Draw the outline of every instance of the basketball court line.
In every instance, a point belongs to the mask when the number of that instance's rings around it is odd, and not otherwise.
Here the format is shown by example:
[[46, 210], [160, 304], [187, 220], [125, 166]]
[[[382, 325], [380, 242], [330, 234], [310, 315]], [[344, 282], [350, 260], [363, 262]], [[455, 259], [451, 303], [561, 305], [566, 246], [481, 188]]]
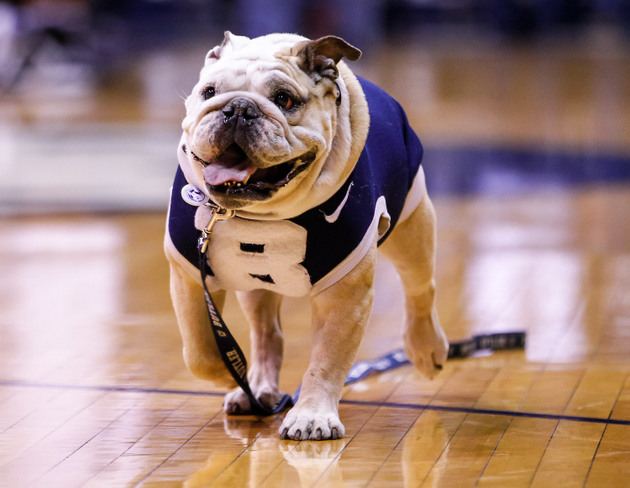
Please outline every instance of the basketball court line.
[[[339, 404], [346, 405], [369, 406], [380, 408], [392, 408], [446, 412], [451, 412], [497, 416], [503, 416], [589, 423], [612, 425], [630, 426], [630, 420], [557, 414], [550, 414], [509, 410], [484, 409], [479, 408], [407, 403], [402, 403], [382, 401], [356, 400], [347, 400], [342, 398]], [[0, 386], [49, 389], [87, 390], [92, 391], [176, 395], [203, 396], [221, 397], [226, 394], [222, 392], [151, 388], [112, 386], [56, 384], [16, 381], [0, 381]]]

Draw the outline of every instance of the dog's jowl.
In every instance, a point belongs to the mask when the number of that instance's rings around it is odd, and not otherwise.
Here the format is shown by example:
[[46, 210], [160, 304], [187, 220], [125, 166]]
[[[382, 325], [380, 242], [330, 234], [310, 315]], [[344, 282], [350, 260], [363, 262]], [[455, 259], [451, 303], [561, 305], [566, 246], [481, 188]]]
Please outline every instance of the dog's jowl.
[[[165, 246], [171, 269], [171, 294], [184, 345], [184, 360], [195, 375], [223, 386], [236, 385], [225, 366], [211, 330], [199, 267], [204, 266], [205, 284], [220, 308], [226, 290], [234, 290], [252, 330], [248, 377], [253, 397], [262, 405], [273, 407], [283, 395], [277, 388], [284, 344], [278, 316], [282, 296], [310, 296], [313, 310], [313, 337], [311, 359], [303, 378], [299, 400], [284, 417], [279, 436], [294, 439], [335, 439], [345, 434], [337, 411], [343, 383], [356, 353], [371, 310], [377, 249], [392, 260], [400, 274], [406, 297], [405, 352], [417, 369], [432, 378], [446, 360], [448, 346], [435, 309], [435, 216], [426, 189], [421, 165], [423, 149], [398, 103], [376, 86], [354, 75], [343, 60], [356, 61], [362, 53], [339, 37], [330, 36], [312, 41], [296, 35], [276, 34], [253, 39], [227, 33], [222, 43], [208, 52], [197, 83], [187, 99], [182, 137], [176, 152], [179, 160], [169, 210]], [[217, 208], [228, 210], [233, 217], [214, 224], [201, 265], [196, 244]], [[239, 387], [226, 395], [224, 409], [228, 414], [250, 411], [250, 397]]]

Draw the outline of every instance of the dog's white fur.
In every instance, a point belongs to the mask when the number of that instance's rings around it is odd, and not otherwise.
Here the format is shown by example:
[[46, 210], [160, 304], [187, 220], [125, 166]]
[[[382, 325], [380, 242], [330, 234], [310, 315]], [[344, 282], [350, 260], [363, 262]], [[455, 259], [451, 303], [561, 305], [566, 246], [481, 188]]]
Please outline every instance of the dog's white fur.
[[[314, 45], [307, 40], [295, 35], [277, 34], [251, 40], [227, 33], [224, 43], [209, 52], [198, 83], [186, 103], [187, 113], [183, 123], [184, 134], [181, 141], [191, 149], [181, 165], [188, 181], [206, 191], [202, 167], [189, 153], [211, 160], [217, 150], [212, 138], [223, 107], [236, 97], [245, 96], [253, 100], [268, 119], [249, 157], [262, 169], [281, 163], [316, 147], [318, 156], [307, 169], [266, 200], [249, 201], [208, 193], [211, 198], [226, 207], [235, 209], [239, 216], [260, 220], [291, 218], [325, 201], [337, 191], [352, 171], [364, 145], [369, 125], [367, 105], [358, 81], [343, 61], [335, 63], [339, 75], [335, 81], [341, 96], [341, 104], [337, 106], [335, 84], [326, 79], [315, 82], [304, 66], [304, 50]], [[280, 437], [295, 439], [334, 439], [344, 435], [344, 428], [338, 416], [338, 405], [345, 378], [357, 352], [372, 307], [377, 246], [376, 237], [367, 253], [357, 266], [338, 282], [312, 296], [313, 340], [310, 363], [303, 377], [299, 401], [287, 414], [280, 428]], [[439, 323], [435, 307], [435, 215], [425, 187], [421, 202], [392, 232], [380, 249], [394, 263], [401, 277], [406, 297], [405, 352], [415, 367], [428, 377], [433, 377], [446, 361], [448, 345]], [[196, 375], [222, 386], [235, 385], [222, 361], [211, 331], [199, 278], [186, 266], [167, 235], [164, 246], [171, 266], [171, 294], [183, 341], [186, 366]], [[254, 396], [271, 406], [279, 400], [278, 379], [282, 359], [283, 337], [278, 317], [282, 296], [269, 291], [237, 291], [238, 300], [251, 327], [251, 353], [248, 377]], [[309, 102], [300, 111], [288, 116], [270, 101], [268, 87], [272, 75], [279, 76]], [[226, 395], [224, 408], [229, 414], [249, 410], [249, 400], [242, 390], [237, 389]], [[217, 85], [217, 95], [206, 101], [198, 95], [210, 82]], [[224, 302], [225, 290], [212, 290], [219, 308]]]
[[[341, 94], [341, 105], [335, 108], [335, 98], [328, 95], [332, 85], [324, 82], [315, 84], [298, 64], [299, 45], [308, 41], [299, 35], [273, 34], [251, 40], [245, 37], [227, 33], [223, 45], [209, 52], [199, 80], [186, 101], [187, 114], [182, 124], [184, 131], [182, 140], [187, 142], [192, 151], [211, 159], [215, 150], [212, 144], [212, 130], [221, 120], [221, 109], [231, 100], [243, 95], [254, 100], [265, 114], [270, 128], [258, 141], [259, 145], [251, 156], [258, 159], [261, 167], [270, 166], [297, 156], [314, 146], [318, 148], [318, 157], [308, 173], [301, 175], [283, 188], [270, 201], [249, 203], [244, 207], [240, 207], [239, 216], [256, 219], [285, 219], [297, 216], [329, 199], [343, 184], [352, 171], [367, 138], [369, 119], [367, 105], [360, 85], [344, 62], [336, 64], [340, 74], [336, 81]], [[299, 111], [298, 118], [288, 119], [268, 98], [268, 90], [265, 86], [270, 73], [279, 76], [310, 100], [304, 111]], [[188, 181], [200, 188], [205, 188], [204, 178], [199, 164], [189, 155], [188, 164], [182, 167]], [[206, 101], [196, 96], [210, 80], [218, 86], [227, 85], [229, 89]], [[217, 201], [232, 208], [236, 202]]]

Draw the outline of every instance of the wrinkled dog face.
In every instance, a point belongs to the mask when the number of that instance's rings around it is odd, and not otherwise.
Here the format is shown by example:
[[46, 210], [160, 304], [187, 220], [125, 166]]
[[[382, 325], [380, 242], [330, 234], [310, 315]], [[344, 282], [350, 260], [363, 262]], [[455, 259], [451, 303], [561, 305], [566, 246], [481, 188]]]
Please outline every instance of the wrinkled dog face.
[[289, 192], [306, 180], [310, 173], [314, 178], [322, 170], [335, 136], [341, 94], [336, 63], [344, 56], [352, 60], [358, 59], [360, 52], [338, 37], [329, 36], [312, 42], [298, 36], [272, 35], [254, 39], [233, 35], [227, 31], [223, 43], [208, 53], [199, 81], [186, 101], [187, 114], [183, 122], [184, 138], [182, 145], [188, 167], [183, 169], [214, 201], [225, 208], [238, 209], [263, 201], [272, 201], [279, 194]]

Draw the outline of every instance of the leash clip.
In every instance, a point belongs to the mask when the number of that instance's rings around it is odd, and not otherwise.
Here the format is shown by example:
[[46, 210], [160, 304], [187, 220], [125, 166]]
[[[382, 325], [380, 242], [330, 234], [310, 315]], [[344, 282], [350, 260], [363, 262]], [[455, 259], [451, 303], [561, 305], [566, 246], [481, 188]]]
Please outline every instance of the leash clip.
[[235, 214], [235, 210], [227, 209], [211, 203], [204, 204], [209, 207], [211, 216], [209, 221], [205, 228], [202, 230], [202, 234], [200, 238], [200, 250], [202, 254], [205, 254], [207, 250], [209, 241], [209, 237], [215, 225], [218, 221], [231, 219]]

